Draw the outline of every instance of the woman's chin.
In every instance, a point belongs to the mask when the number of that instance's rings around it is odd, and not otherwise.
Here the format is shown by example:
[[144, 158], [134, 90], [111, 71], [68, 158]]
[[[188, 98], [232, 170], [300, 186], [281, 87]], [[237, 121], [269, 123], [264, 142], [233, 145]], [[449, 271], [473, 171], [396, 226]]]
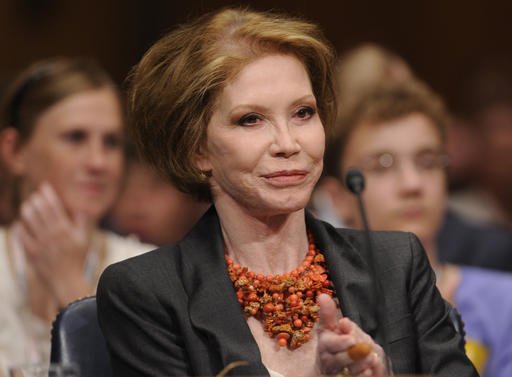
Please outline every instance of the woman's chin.
[[89, 206], [85, 207], [81, 206], [74, 206], [70, 211], [73, 217], [83, 217], [86, 222], [94, 226], [99, 223], [100, 219], [106, 214], [107, 210], [104, 208], [93, 207]]
[[[308, 203], [307, 200], [302, 201], [298, 200], [289, 200], [287, 201], [281, 201], [273, 203], [267, 207], [267, 215], [287, 215], [304, 209]], [[258, 208], [262, 210], [262, 207]]]

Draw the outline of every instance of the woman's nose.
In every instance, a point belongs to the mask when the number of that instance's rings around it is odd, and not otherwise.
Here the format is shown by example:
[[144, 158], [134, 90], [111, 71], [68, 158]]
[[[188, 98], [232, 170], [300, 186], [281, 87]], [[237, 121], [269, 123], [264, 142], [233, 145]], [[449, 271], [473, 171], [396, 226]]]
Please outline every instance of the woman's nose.
[[281, 124], [277, 125], [274, 129], [274, 140], [272, 146], [272, 154], [276, 156], [285, 157], [289, 157], [299, 152], [300, 150], [300, 145], [292, 128], [293, 126], [289, 125], [285, 122], [281, 122]]
[[106, 166], [108, 159], [108, 152], [101, 142], [91, 142], [88, 149], [88, 157], [87, 161], [89, 166], [95, 169], [102, 169]]

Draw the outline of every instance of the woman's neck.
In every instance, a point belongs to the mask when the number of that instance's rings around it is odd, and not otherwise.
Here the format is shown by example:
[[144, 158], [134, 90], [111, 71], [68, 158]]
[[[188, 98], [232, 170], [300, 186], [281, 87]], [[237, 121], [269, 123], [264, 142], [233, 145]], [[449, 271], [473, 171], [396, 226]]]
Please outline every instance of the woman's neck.
[[246, 212], [239, 208], [234, 209], [221, 206], [215, 208], [219, 215], [226, 251], [234, 262], [246, 267], [253, 272], [268, 275], [282, 274], [290, 271], [297, 267], [303, 260], [308, 250], [308, 242], [303, 209], [289, 214], [257, 217]]
[[442, 267], [438, 259], [437, 254], [437, 247], [436, 240], [433, 238], [428, 239], [424, 238], [421, 241], [426, 253], [430, 263], [433, 269], [435, 270]]

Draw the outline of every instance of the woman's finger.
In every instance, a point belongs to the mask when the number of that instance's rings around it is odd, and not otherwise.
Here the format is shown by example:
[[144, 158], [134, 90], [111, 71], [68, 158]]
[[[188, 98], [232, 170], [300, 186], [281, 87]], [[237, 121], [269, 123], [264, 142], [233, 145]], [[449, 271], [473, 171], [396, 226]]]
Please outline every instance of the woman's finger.
[[33, 210], [35, 223], [34, 224], [37, 228], [37, 232], [40, 233], [47, 234], [51, 232], [52, 228], [55, 224], [54, 220], [51, 216], [49, 209], [49, 205], [43, 195], [39, 191], [35, 191], [28, 200], [28, 201]]
[[17, 229], [17, 234], [23, 247], [24, 252], [27, 259], [31, 261], [38, 259], [39, 255], [39, 250], [37, 246], [37, 242], [36, 241], [27, 229], [23, 223], [20, 223]]
[[339, 313], [336, 304], [330, 296], [326, 294], [320, 294], [317, 299], [318, 304], [320, 309], [319, 316], [319, 326], [320, 330], [324, 329], [335, 330], [337, 326], [337, 319]]
[[22, 203], [20, 213], [20, 221], [26, 233], [30, 234], [32, 238], [37, 239], [39, 233], [40, 227], [40, 223], [37, 219], [34, 208], [30, 200], [26, 200], [26, 201]]
[[61, 200], [55, 191], [49, 183], [44, 182], [41, 187], [40, 191], [45, 200], [48, 204], [48, 210], [49, 216], [53, 218], [54, 220], [62, 223], [62, 225], [67, 227], [71, 226], [71, 221], [63, 205]]
[[333, 354], [340, 352], [347, 351], [350, 347], [355, 345], [356, 341], [354, 337], [350, 335], [340, 334], [336, 332], [330, 330], [326, 330], [319, 333], [318, 338], [318, 343], [319, 351], [326, 351]]

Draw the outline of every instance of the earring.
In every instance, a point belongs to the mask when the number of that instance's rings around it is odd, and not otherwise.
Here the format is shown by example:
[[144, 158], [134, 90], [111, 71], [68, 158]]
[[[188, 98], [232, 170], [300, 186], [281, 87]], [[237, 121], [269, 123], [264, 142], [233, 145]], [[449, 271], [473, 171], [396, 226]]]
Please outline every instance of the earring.
[[212, 174], [211, 170], [206, 171], [202, 171], [202, 169], [199, 174], [201, 180], [205, 181], [212, 176]]

